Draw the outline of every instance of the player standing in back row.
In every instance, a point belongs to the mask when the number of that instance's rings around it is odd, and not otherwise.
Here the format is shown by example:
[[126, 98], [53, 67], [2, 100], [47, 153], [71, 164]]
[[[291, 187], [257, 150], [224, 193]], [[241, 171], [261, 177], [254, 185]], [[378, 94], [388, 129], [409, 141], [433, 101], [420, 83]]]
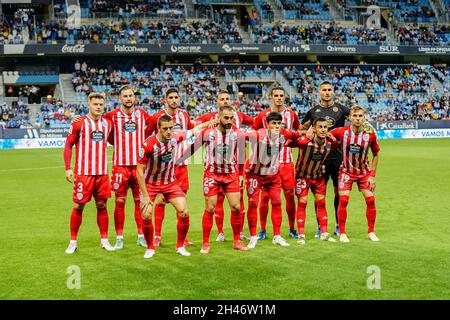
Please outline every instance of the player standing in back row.
[[[289, 222], [289, 236], [293, 238], [299, 237], [295, 228], [295, 222], [296, 208], [294, 196], [295, 180], [295, 173], [291, 148], [283, 146], [280, 152], [280, 160], [279, 173], [281, 180], [281, 184], [286, 201], [286, 210]], [[281, 87], [274, 87], [271, 91], [270, 95], [272, 103], [272, 108], [267, 109], [259, 113], [254, 122], [253, 129], [257, 130], [261, 129], [265, 129], [269, 128], [266, 117], [269, 113], [274, 112], [280, 113], [283, 119], [282, 124], [282, 129], [297, 131], [300, 126], [300, 123], [297, 114], [293, 111], [288, 109], [284, 106], [285, 100], [285, 90]], [[261, 230], [258, 240], [262, 240], [266, 238], [266, 233], [265, 229], [268, 212], [268, 203], [270, 198], [268, 193], [263, 191], [259, 209], [260, 215], [260, 220]]]
[[[97, 223], [99, 227], [101, 236], [101, 246], [108, 251], [114, 251], [114, 247], [112, 247], [108, 240], [108, 229], [109, 221], [106, 202], [111, 196], [110, 186], [108, 181], [107, 164], [106, 156], [107, 152], [107, 142], [112, 130], [112, 123], [102, 116], [104, 109], [105, 98], [103, 94], [97, 93], [91, 93], [88, 98], [88, 105], [89, 111], [88, 115], [84, 116], [76, 123], [72, 124], [66, 140], [64, 151], [64, 159], [66, 171], [66, 180], [73, 184], [73, 197], [74, 205], [72, 211], [70, 222], [71, 240], [68, 247], [65, 252], [72, 255], [77, 249], [77, 238], [79, 229], [82, 222], [82, 215], [85, 204], [94, 196], [95, 202], [97, 209]], [[71, 170], [72, 148], [76, 144], [76, 152], [75, 171]]]
[[[329, 124], [329, 130], [344, 126], [346, 120], [349, 115], [349, 108], [334, 101], [334, 89], [330, 81], [324, 81], [319, 84], [318, 94], [320, 98], [320, 103], [308, 111], [302, 120], [303, 130], [307, 130], [314, 122], [316, 120], [320, 118], [325, 118]], [[339, 170], [342, 160], [342, 155], [340, 149], [338, 148], [330, 152], [324, 162], [325, 168], [325, 172], [324, 176], [326, 185], [330, 177], [331, 177], [333, 183], [335, 196], [334, 201], [335, 214], [336, 222], [335, 235], [339, 235], [338, 218], [339, 195], [338, 188], [338, 182]], [[320, 225], [316, 237], [320, 237]]]

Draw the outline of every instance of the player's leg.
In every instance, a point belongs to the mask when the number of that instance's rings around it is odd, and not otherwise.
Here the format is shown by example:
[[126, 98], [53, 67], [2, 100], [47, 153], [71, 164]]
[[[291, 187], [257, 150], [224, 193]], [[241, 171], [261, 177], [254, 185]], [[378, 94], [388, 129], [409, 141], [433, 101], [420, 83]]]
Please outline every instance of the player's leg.
[[143, 231], [145, 239], [147, 244], [147, 248], [144, 255], [144, 258], [150, 258], [154, 255], [155, 251], [155, 247], [153, 243], [153, 237], [154, 229], [152, 221], [152, 217], [154, 213], [154, 206], [153, 202], [156, 196], [156, 194], [152, 192], [147, 184], [147, 190], [149, 194], [151, 201], [147, 207], [143, 208], [141, 202], [141, 210], [143, 225]]
[[123, 249], [123, 232], [125, 220], [125, 207], [126, 203], [127, 191], [129, 187], [129, 183], [130, 175], [126, 167], [114, 166], [111, 176], [111, 188], [115, 193], [114, 221], [116, 236], [116, 240], [115, 249]]
[[[379, 241], [379, 239], [376, 235], [374, 231], [375, 230], [376, 214], [377, 216], [375, 201], [374, 193], [368, 189], [362, 188], [361, 187], [361, 191], [365, 199], [366, 205], [366, 215], [368, 226], [368, 238], [373, 241]], [[366, 184], [369, 189], [367, 182]]]
[[325, 199], [325, 195], [321, 192], [317, 192], [317, 187], [313, 192], [316, 206], [317, 210], [316, 215], [317, 213], [317, 218], [319, 222], [321, 233], [320, 239], [324, 241], [335, 242], [337, 241], [329, 234], [328, 229], [328, 221], [326, 205]]
[[260, 227], [260, 231], [259, 235], [258, 240], [265, 240], [266, 238], [266, 227], [269, 208], [269, 203], [270, 197], [267, 191], [263, 190], [261, 194], [261, 197], [259, 203], [259, 209]]
[[74, 203], [72, 210], [70, 221], [70, 229], [71, 239], [68, 247], [65, 252], [68, 254], [71, 254], [75, 252], [77, 248], [77, 241], [78, 233], [80, 226], [82, 222], [82, 214], [85, 204], [83, 203]]
[[155, 205], [154, 209], [155, 217], [155, 234], [154, 243], [155, 247], [159, 246], [161, 242], [161, 234], [162, 224], [165, 217], [165, 210], [166, 204], [162, 199], [161, 195], [157, 195], [155, 199]]
[[224, 209], [223, 205], [225, 197], [225, 196], [222, 190], [220, 189], [218, 194], [218, 198], [215, 210], [215, 214], [214, 215], [217, 228], [218, 232], [218, 235], [215, 241], [222, 242], [225, 240], [223, 228], [224, 214]]
[[296, 217], [298, 232], [298, 239], [297, 244], [305, 244], [306, 242], [305, 230], [304, 230], [306, 218], [306, 210], [308, 198], [308, 194], [309, 186], [306, 179], [298, 177], [296, 180], [296, 185], [295, 192], [298, 199]]
[[250, 235], [250, 243], [248, 244], [248, 248], [251, 249], [255, 248], [258, 239], [256, 231], [258, 218], [258, 207], [261, 191], [260, 185], [258, 179], [254, 178], [255, 177], [248, 176], [246, 180], [247, 188], [248, 203], [247, 216], [248, 224]]
[[352, 188], [353, 180], [349, 174], [344, 172], [340, 172], [339, 177], [339, 183], [338, 187], [339, 193], [338, 221], [339, 221], [340, 236], [339, 238], [341, 242], [349, 242], [346, 229], [347, 213], [347, 208], [349, 200], [349, 195]]
[[296, 232], [295, 228], [295, 224], [296, 208], [294, 196], [295, 180], [295, 171], [293, 163], [286, 164], [280, 164], [280, 170], [281, 186], [283, 190], [286, 203], [286, 212], [288, 216], [289, 228], [289, 236], [293, 238], [298, 238], [297, 230]]
[[190, 254], [184, 247], [185, 240], [190, 226], [190, 221], [188, 209], [185, 196], [168, 199], [175, 209], [177, 214], [177, 239], [176, 252], [183, 256], [190, 256]]
[[[177, 180], [177, 182], [184, 194], [186, 196], [189, 189], [189, 179], [188, 166], [186, 165], [181, 165], [176, 167], [175, 171], [175, 175]], [[184, 241], [184, 245], [190, 246], [194, 244], [192, 242], [188, 240], [187, 236], [186, 236]], [[181, 224], [183, 222], [177, 221]]]
[[333, 184], [334, 192], [334, 202], [335, 220], [336, 222], [334, 232], [335, 235], [338, 236], [340, 235], [339, 220], [338, 210], [339, 206], [339, 192], [338, 188], [339, 180], [339, 169], [341, 161], [339, 160], [332, 160], [330, 164], [330, 176], [332, 180]]
[[[249, 249], [241, 243], [240, 238], [240, 225], [241, 221], [240, 206], [240, 199], [239, 184], [236, 192], [225, 192], [225, 195], [228, 201], [231, 211], [231, 222], [233, 233], [233, 248], [239, 250], [245, 251]], [[223, 191], [228, 191], [225, 187]], [[239, 183], [237, 180], [237, 184]]]
[[202, 247], [200, 251], [203, 254], [208, 254], [210, 251], [210, 234], [213, 226], [215, 209], [216, 208], [219, 190], [219, 186], [216, 175], [205, 171], [203, 178], [203, 192], [205, 199], [205, 208], [202, 219]]
[[110, 185], [107, 174], [100, 176], [95, 176], [94, 189], [93, 195], [94, 195], [97, 211], [97, 223], [100, 231], [101, 239], [101, 246], [108, 251], [114, 251], [114, 247], [110, 245], [108, 238], [109, 218], [107, 210], [107, 201], [111, 196], [111, 192]]
[[281, 203], [281, 183], [280, 176], [276, 176], [273, 181], [266, 184], [266, 187], [268, 190], [272, 207], [271, 217], [273, 228], [273, 238], [272, 243], [284, 247], [290, 246], [281, 236], [282, 212]]
[[[249, 240], [249, 239], [245, 234], [243, 231], [243, 230], [245, 223], [245, 213], [244, 194], [244, 185], [242, 185], [242, 186], [240, 189], [240, 206], [241, 222], [240, 239], [243, 240]], [[245, 182], [244, 183], [245, 185]]]
[[137, 245], [139, 245], [143, 247], [147, 247], [147, 246], [143, 232], [143, 227], [142, 214], [140, 208], [140, 193], [139, 186], [135, 184], [133, 184], [131, 188], [132, 190], [133, 197], [135, 206], [134, 211], [134, 215], [137, 228]]

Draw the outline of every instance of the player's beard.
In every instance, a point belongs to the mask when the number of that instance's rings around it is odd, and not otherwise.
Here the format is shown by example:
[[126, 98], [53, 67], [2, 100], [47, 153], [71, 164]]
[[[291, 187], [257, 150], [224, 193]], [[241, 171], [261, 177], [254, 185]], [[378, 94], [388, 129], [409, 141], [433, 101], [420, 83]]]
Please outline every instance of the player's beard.
[[128, 109], [130, 109], [134, 107], [134, 103], [132, 102], [128, 104], [126, 103], [124, 103], [123, 106]]

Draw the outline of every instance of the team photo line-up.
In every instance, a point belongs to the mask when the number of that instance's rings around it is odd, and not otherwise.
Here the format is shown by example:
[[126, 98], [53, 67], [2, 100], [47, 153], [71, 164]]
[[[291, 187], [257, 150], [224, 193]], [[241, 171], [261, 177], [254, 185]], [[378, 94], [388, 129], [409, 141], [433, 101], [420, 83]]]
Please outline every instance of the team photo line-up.
[[[273, 233], [272, 243], [284, 247], [290, 246], [280, 233], [282, 219], [281, 192], [284, 196], [289, 227], [289, 237], [295, 238], [300, 246], [306, 244], [305, 229], [306, 211], [309, 189], [313, 195], [318, 228], [316, 237], [324, 241], [337, 242], [328, 231], [328, 218], [325, 201], [327, 181], [331, 178], [334, 188], [334, 204], [336, 224], [334, 233], [342, 243], [350, 242], [346, 232], [347, 206], [354, 181], [365, 199], [369, 241], [380, 241], [374, 232], [376, 216], [375, 198], [376, 172], [380, 150], [375, 131], [366, 120], [366, 111], [357, 104], [349, 108], [334, 101], [334, 90], [331, 82], [325, 81], [319, 84], [318, 93], [321, 102], [309, 110], [301, 122], [295, 112], [285, 105], [286, 92], [282, 87], [274, 87], [270, 92], [271, 108], [261, 111], [255, 119], [232, 107], [229, 92], [219, 92], [217, 96], [217, 111], [202, 116], [192, 121], [187, 113], [180, 108], [180, 94], [176, 88], [170, 88], [165, 92], [166, 107], [152, 115], [137, 106], [133, 88], [127, 84], [119, 89], [120, 107], [105, 114], [105, 94], [92, 92], [88, 97], [88, 115], [73, 118], [64, 149], [66, 178], [73, 186], [73, 206], [70, 221], [71, 240], [65, 252], [72, 255], [77, 249], [77, 236], [82, 220], [84, 206], [93, 196], [97, 210], [97, 222], [101, 237], [101, 247], [108, 251], [121, 250], [124, 245], [123, 234], [127, 193], [131, 188], [134, 202], [134, 213], [137, 230], [137, 244], [146, 248], [144, 258], [151, 258], [161, 243], [161, 229], [167, 204], [171, 204], [177, 213], [177, 236], [176, 253], [186, 257], [192, 254], [185, 249], [193, 243], [187, 239], [190, 219], [186, 198], [189, 188], [188, 159], [204, 146], [204, 172], [202, 182], [205, 205], [202, 221], [202, 241], [201, 254], [210, 254], [210, 236], [215, 219], [218, 232], [216, 241], [225, 242], [223, 227], [224, 215], [223, 203], [226, 198], [230, 207], [234, 249], [244, 251], [255, 248], [258, 241], [266, 239], [266, 225], [270, 202]], [[113, 190], [115, 194], [114, 221], [117, 241], [113, 247], [108, 240], [109, 217], [106, 204]], [[107, 164], [107, 143], [113, 145], [113, 169], [109, 179]], [[250, 237], [242, 233], [246, 214]], [[298, 158], [294, 167], [292, 148], [298, 148]], [[75, 165], [72, 171], [72, 151], [75, 145]], [[245, 210], [243, 191], [247, 192], [248, 203]], [[374, 156], [369, 165], [369, 148]], [[258, 215], [260, 222], [260, 231], [257, 235]], [[347, 119], [351, 125], [344, 126]], [[247, 158], [246, 147], [250, 150]]]

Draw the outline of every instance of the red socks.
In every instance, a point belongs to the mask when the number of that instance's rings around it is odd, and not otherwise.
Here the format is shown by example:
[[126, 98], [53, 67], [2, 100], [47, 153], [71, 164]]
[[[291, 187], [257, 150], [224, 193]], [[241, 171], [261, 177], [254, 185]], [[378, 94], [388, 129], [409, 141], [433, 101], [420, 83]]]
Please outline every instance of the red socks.
[[108, 218], [107, 208], [98, 208], [97, 206], [97, 222], [100, 232], [102, 240], [103, 239], [107, 238], [108, 236], [109, 216]]
[[224, 193], [222, 192], [221, 191], [218, 195], [217, 203], [216, 204], [215, 211], [214, 215], [216, 224], [217, 225], [218, 233], [224, 233], [223, 229], [224, 213], [224, 209], [223, 205], [225, 197]]
[[143, 229], [144, 237], [146, 241], [147, 245], [147, 249], [152, 249], [154, 250], [155, 248], [153, 244], [153, 233], [154, 231], [152, 221], [151, 219], [147, 220], [143, 220]]
[[233, 212], [232, 210], [231, 215], [231, 222], [233, 233], [233, 240], [235, 241], [239, 241], [240, 239], [240, 234], [241, 226], [240, 228], [241, 222], [240, 224], [241, 218], [241, 214], [239, 211]]
[[258, 208], [258, 202], [260, 193], [258, 191], [257, 194], [249, 195], [248, 198], [248, 205], [247, 218], [250, 234], [250, 236], [256, 236], [256, 231], [258, 216], [257, 212]]
[[245, 223], [245, 211], [244, 196], [243, 191], [244, 193], [244, 189], [241, 189], [240, 192], [240, 207], [241, 219], [240, 223], [241, 227], [240, 231], [241, 233], [243, 232], [243, 228]]
[[343, 234], [347, 233], [346, 232], [345, 228], [346, 224], [347, 214], [347, 207], [349, 199], [349, 196], [341, 196], [340, 195], [339, 200], [338, 217], [340, 233]]
[[135, 202], [135, 211], [134, 209], [135, 220], [137, 227], [138, 235], [142, 235], [143, 234], [142, 225], [142, 214], [140, 208], [140, 201], [138, 200], [136, 201]]
[[82, 214], [83, 210], [78, 210], [74, 208], [73, 207], [70, 221], [70, 226], [71, 240], [77, 240], [77, 237], [80, 226], [82, 222]]
[[306, 209], [307, 203], [298, 201], [298, 205], [297, 212], [297, 216], [296, 218], [297, 220], [298, 234], [305, 234], [304, 228], [305, 224], [306, 216]]
[[321, 199], [323, 200], [316, 200], [315, 202], [317, 210], [316, 212], [317, 216], [317, 219], [319, 223], [321, 231], [321, 233], [327, 233], [328, 231], [327, 224], [327, 213], [325, 199]]
[[293, 190], [285, 190], [284, 194], [286, 201], [286, 210], [288, 217], [290, 230], [294, 230], [295, 228], [295, 224], [296, 208], [295, 203], [294, 194]]
[[374, 232], [375, 223], [376, 219], [376, 213], [375, 198], [373, 196], [365, 198], [366, 206], [367, 204], [366, 211], [366, 216], [368, 224], [368, 233], [373, 232]]
[[156, 236], [160, 237], [161, 235], [162, 224], [165, 216], [165, 205], [155, 205], [155, 236]]
[[115, 204], [114, 215], [114, 219], [116, 234], [118, 236], [122, 236], [123, 234], [124, 225], [125, 217], [125, 202], [122, 201], [118, 201], [116, 198]]
[[277, 203], [272, 203], [272, 211], [271, 216], [273, 227], [273, 235], [275, 236], [280, 235], [280, 232], [282, 220], [282, 215], [281, 202]]
[[270, 197], [267, 191], [263, 191], [261, 195], [260, 203], [259, 207], [260, 221], [260, 227], [261, 231], [266, 231], [267, 218], [269, 209], [268, 205]]
[[177, 248], [182, 247], [184, 246], [184, 242], [190, 226], [190, 220], [189, 216], [184, 218], [182, 217], [177, 213], [178, 222], [177, 225]]
[[213, 212], [209, 212], [206, 210], [205, 210], [203, 215], [202, 222], [202, 228], [203, 240], [203, 244], [205, 244], [209, 243], [209, 240], [211, 231], [213, 224], [213, 217], [214, 213]]

